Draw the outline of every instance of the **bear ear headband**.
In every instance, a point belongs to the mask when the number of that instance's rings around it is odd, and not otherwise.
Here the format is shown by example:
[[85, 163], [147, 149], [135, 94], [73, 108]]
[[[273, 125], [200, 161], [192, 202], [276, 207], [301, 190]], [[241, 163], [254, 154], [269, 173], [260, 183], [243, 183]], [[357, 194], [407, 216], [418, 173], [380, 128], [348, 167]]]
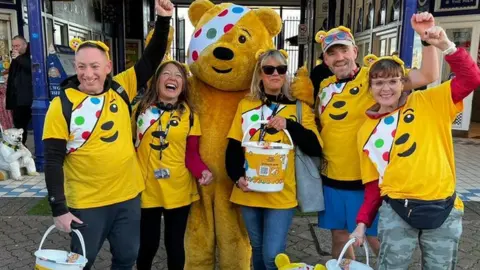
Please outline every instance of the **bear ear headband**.
[[368, 54], [370, 55], [365, 56], [363, 60], [364, 61], [364, 65], [369, 69], [376, 63], [379, 61], [384, 60], [391, 60], [395, 62], [401, 66], [404, 77], [406, 75], [406, 71], [405, 68], [404, 63], [400, 58], [395, 55], [391, 56], [388, 56], [378, 57], [372, 54]]
[[[83, 42], [82, 43], [80, 39], [80, 43], [76, 46], [75, 51], [76, 52], [78, 51], [78, 47], [79, 49], [82, 45], [87, 43], [92, 44], [98, 46], [102, 49], [103, 49], [106, 54], [108, 60], [110, 60], [109, 49], [109, 48], [106, 44], [101, 41], [88, 40]], [[73, 39], [72, 39], [71, 43], [75, 40]]]
[[[266, 53], [272, 50], [276, 50], [274, 49], [262, 49], [258, 51], [257, 52], [255, 56], [255, 59], [257, 60], [261, 59], [259, 58]], [[281, 50], [277, 50], [286, 58], [284, 59], [288, 59], [288, 55], [287, 51], [286, 51], [282, 49], [279, 49]]]

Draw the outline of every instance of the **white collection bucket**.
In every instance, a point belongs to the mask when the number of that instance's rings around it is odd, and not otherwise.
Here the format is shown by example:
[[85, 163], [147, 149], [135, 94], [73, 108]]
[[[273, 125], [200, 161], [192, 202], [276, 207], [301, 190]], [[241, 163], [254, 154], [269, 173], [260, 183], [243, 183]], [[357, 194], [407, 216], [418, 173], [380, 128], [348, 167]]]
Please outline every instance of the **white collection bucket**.
[[[55, 225], [51, 225], [47, 230], [44, 235], [42, 239], [38, 250], [34, 254], [36, 258], [35, 270], [78, 270], [84, 268], [88, 261], [85, 256], [86, 256], [85, 243], [82, 235], [79, 230], [73, 229], [72, 231], [78, 236], [82, 248], [83, 256], [79, 254], [74, 253], [60, 250], [42, 249], [43, 244], [46, 238], [55, 227]], [[67, 262], [72, 257], [79, 257], [73, 262]]]
[[293, 142], [289, 133], [286, 129], [283, 130], [290, 140], [290, 144], [259, 141], [245, 141], [247, 134], [252, 127], [256, 125], [269, 123], [265, 120], [261, 120], [248, 126], [244, 134], [242, 141], [242, 146], [245, 147], [245, 178], [248, 183], [248, 188], [254, 191], [261, 192], [277, 192], [282, 190], [284, 186], [284, 181], [285, 173], [288, 163], [288, 154], [291, 149], [293, 149]]
[[327, 270], [347, 270], [345, 269], [354, 270], [372, 270], [374, 269], [369, 266], [369, 254], [366, 240], [363, 245], [365, 251], [366, 257], [366, 264], [356, 261], [349, 259], [343, 259], [343, 257], [347, 250], [356, 240], [354, 237], [347, 242], [342, 251], [340, 255], [338, 260], [336, 259], [332, 259], [328, 261], [327, 260], [326, 266]]

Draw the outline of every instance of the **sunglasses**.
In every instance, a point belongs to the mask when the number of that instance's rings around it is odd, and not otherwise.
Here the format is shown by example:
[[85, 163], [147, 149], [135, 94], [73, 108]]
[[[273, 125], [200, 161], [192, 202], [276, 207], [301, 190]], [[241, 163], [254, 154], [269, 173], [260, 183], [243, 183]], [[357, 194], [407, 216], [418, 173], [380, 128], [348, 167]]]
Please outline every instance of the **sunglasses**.
[[286, 74], [287, 70], [287, 66], [285, 65], [276, 66], [264, 65], [266, 66], [262, 66], [262, 70], [264, 74], [268, 75], [272, 75], [275, 71], [276, 69], [279, 75], [283, 75]]

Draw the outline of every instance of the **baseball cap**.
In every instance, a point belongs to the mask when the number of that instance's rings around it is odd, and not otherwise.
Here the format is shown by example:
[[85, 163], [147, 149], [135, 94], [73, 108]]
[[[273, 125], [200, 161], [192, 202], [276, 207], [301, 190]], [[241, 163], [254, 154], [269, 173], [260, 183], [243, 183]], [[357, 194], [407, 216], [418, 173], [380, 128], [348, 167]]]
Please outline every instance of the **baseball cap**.
[[322, 47], [323, 52], [326, 52], [331, 46], [336, 45], [355, 45], [355, 41], [353, 36], [349, 28], [342, 26], [332, 29], [327, 32], [323, 31], [319, 31], [316, 35], [315, 39]]

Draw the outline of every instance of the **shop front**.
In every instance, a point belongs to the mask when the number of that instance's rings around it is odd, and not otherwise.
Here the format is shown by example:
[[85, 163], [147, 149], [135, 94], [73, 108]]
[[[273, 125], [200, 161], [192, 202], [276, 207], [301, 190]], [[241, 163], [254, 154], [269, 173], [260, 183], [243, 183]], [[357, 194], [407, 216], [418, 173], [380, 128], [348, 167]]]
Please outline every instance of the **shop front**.
[[[457, 47], [463, 47], [469, 52], [473, 59], [476, 59], [478, 66], [480, 67], [480, 0], [438, 0], [436, 1], [430, 1], [429, 9], [434, 15], [436, 19], [436, 23], [445, 29], [447, 34]], [[478, 89], [464, 100], [464, 108], [463, 112], [459, 114], [453, 124], [454, 134], [464, 137], [480, 138], [480, 89]], [[454, 76], [449, 67], [443, 59], [443, 55], [439, 54], [441, 61], [441, 75], [439, 80], [434, 84], [439, 84], [453, 77]], [[417, 43], [413, 50], [415, 59], [415, 51], [419, 51], [421, 47]], [[420, 6], [426, 0], [418, 0]]]

